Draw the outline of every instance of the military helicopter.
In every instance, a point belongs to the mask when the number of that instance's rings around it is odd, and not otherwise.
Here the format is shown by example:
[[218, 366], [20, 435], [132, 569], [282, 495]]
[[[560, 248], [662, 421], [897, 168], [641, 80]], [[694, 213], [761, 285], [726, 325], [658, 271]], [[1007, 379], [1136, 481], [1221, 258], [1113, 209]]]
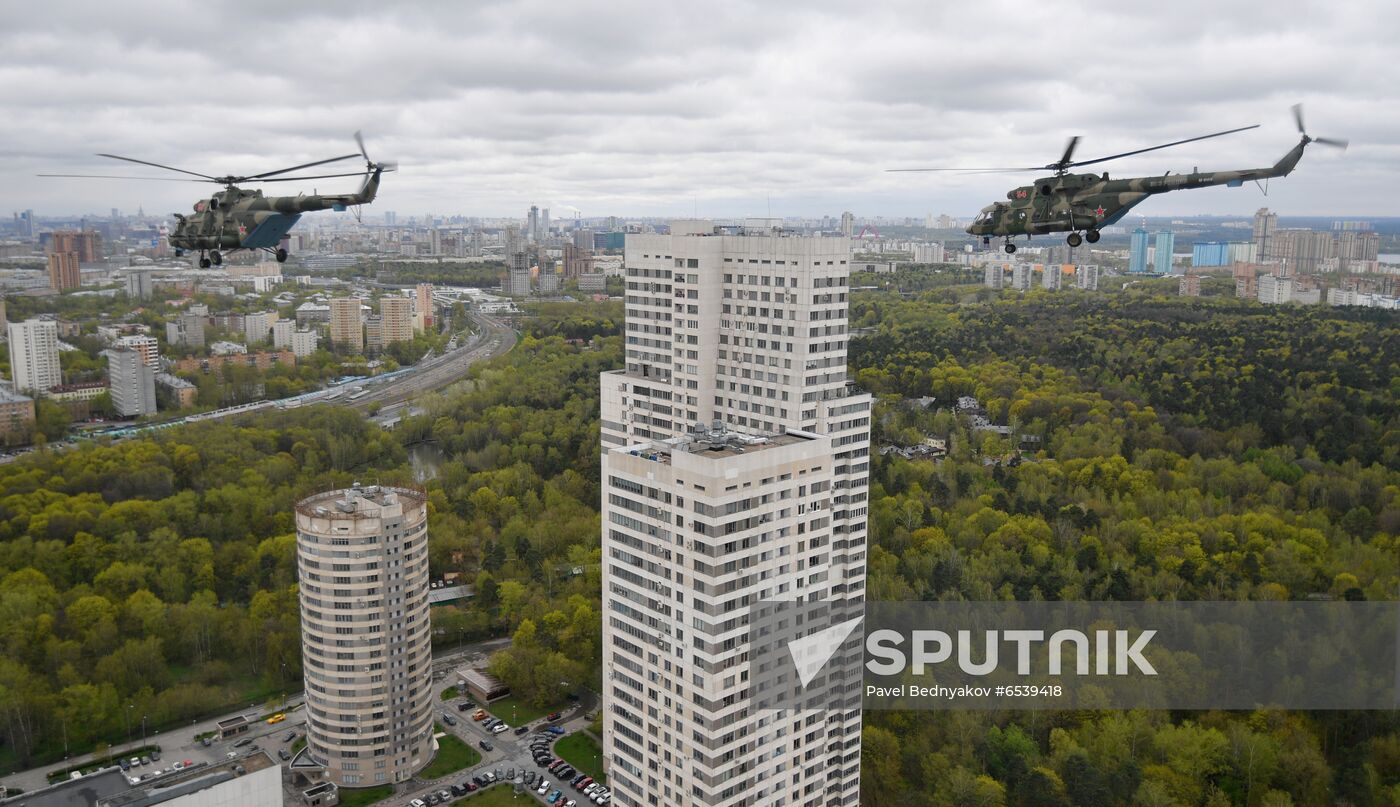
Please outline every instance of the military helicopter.
[[[177, 226], [167, 237], [178, 258], [186, 252], [199, 251], [201, 269], [222, 264], [223, 255], [243, 249], [265, 251], [281, 264], [289, 255], [280, 242], [304, 213], [329, 209], [343, 212], [349, 207], [371, 203], [375, 199], [382, 174], [396, 169], [394, 164], [373, 162], [368, 156], [361, 133], [354, 134], [360, 152], [253, 175], [216, 177], [147, 161], [106, 153], [97, 156], [159, 168], [198, 177], [190, 180], [161, 177], [127, 177], [67, 174], [43, 174], [39, 176], [213, 182], [225, 188], [193, 204], [194, 215], [176, 214]], [[360, 190], [350, 194], [328, 195], [264, 196], [263, 190], [246, 190], [238, 186], [250, 183], [279, 182], [345, 177], [364, 176]], [[296, 171], [351, 159], [362, 156], [366, 163], [364, 171], [310, 176], [280, 176]]]
[[1007, 192], [1008, 202], [997, 202], [983, 208], [966, 231], [988, 245], [993, 237], [1004, 237], [1004, 251], [1011, 254], [1017, 250], [1011, 238], [1067, 231], [1066, 243], [1072, 247], [1099, 241], [1101, 229], [1119, 221], [1134, 207], [1154, 194], [1221, 185], [1240, 187], [1247, 181], [1259, 181], [1291, 174], [1310, 142], [1346, 149], [1348, 140], [1310, 137], [1305, 131], [1300, 104], [1291, 108], [1302, 140], [1271, 167], [1213, 172], [1197, 172], [1111, 180], [1108, 173], [1070, 173], [1070, 169], [1258, 128], [1256, 124], [1079, 162], [1072, 159], [1081, 137], [1071, 137], [1059, 161], [1043, 166], [1020, 168], [968, 169], [941, 168], [888, 169], [897, 172], [954, 171], [986, 172], [1049, 171], [1054, 174]]

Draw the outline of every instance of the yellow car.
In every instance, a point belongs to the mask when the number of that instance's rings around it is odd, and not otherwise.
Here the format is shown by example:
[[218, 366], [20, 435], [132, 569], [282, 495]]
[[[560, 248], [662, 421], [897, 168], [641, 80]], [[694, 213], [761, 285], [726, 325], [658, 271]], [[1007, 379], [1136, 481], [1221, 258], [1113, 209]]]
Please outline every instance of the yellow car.
[[286, 715], [282, 713], [278, 713], [268, 718], [266, 721], [269, 724], [274, 724], [282, 722], [286, 719]]

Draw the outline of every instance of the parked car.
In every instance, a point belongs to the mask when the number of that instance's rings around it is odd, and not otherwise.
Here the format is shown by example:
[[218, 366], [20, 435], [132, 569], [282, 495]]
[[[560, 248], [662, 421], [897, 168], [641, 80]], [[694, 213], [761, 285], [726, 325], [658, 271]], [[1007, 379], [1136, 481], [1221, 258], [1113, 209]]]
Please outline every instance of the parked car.
[[145, 765], [151, 764], [151, 760], [149, 756], [144, 756], [144, 755], [140, 757], [140, 764]]
[[472, 793], [479, 789], [479, 785], [473, 782], [464, 782], [463, 785], [467, 793]]
[[559, 735], [563, 735], [567, 732], [561, 726], [553, 725], [546, 728], [551, 734]]
[[416, 798], [409, 802], [408, 807], [426, 807], [426, 803], [421, 799]]
[[122, 770], [125, 771], [129, 770], [131, 767], [131, 763], [126, 759], [119, 760], [119, 764]]
[[542, 779], [539, 784], [535, 789], [538, 794], [542, 795], [548, 792], [551, 783], [547, 780]]
[[529, 785], [533, 785], [536, 775], [533, 771], [526, 771], [524, 774], [524, 780], [525, 784]]
[[159, 761], [161, 758], [161, 750], [158, 748], [156, 748], [151, 751], [150, 756], [153, 761]]
[[293, 742], [297, 737], [297, 732], [294, 730], [289, 730], [283, 737], [283, 742], [288, 743]]
[[504, 722], [500, 722], [491, 729], [492, 733], [499, 734], [509, 730], [510, 726]]
[[233, 745], [234, 748], [239, 748], [244, 747], [252, 743], [252, 738], [244, 738], [235, 742]]
[[463, 712], [471, 710], [474, 704], [469, 701], [457, 704], [458, 711], [463, 711]]
[[206, 736], [200, 740], [201, 745], [205, 747], [210, 747], [213, 742], [213, 737]]
[[555, 722], [561, 719], [562, 716], [560, 712], [553, 712], [546, 716], [546, 722]]
[[443, 722], [450, 726], [455, 726], [457, 721], [455, 717], [454, 717], [448, 713], [444, 712], [442, 716]]
[[577, 801], [574, 799], [570, 799], [565, 803], [564, 807], [577, 807]]
[[458, 797], [465, 795], [468, 791], [464, 785], [460, 783], [455, 783], [450, 786], [449, 790], [453, 796]]
[[513, 730], [516, 735], [522, 735], [529, 732], [529, 726], [520, 726]]
[[561, 791], [557, 789], [551, 791], [547, 797], [547, 801], [551, 804], [558, 802], [562, 795]]
[[436, 793], [430, 793], [425, 795], [424, 800], [428, 807], [433, 807], [439, 803], [440, 800]]
[[286, 720], [286, 715], [283, 713], [278, 713], [273, 715], [265, 721], [269, 724], [276, 724]]
[[438, 791], [437, 795], [438, 795], [440, 802], [446, 803], [452, 799], [452, 794], [446, 789]]
[[479, 721], [483, 720], [487, 718], [488, 714], [484, 709], [478, 709], [473, 715], [473, 721]]
[[472, 777], [472, 782], [479, 787], [483, 787], [487, 784], [485, 780], [479, 775]]
[[493, 750], [493, 744], [489, 740], [483, 739], [478, 742], [479, 747], [488, 752]]
[[288, 761], [291, 759], [292, 755], [288, 749], [282, 748], [284, 749], [279, 749], [278, 754], [279, 758], [284, 761]]
[[513, 766], [508, 768], [505, 777], [508, 780], [513, 780], [515, 777], [515, 769]]

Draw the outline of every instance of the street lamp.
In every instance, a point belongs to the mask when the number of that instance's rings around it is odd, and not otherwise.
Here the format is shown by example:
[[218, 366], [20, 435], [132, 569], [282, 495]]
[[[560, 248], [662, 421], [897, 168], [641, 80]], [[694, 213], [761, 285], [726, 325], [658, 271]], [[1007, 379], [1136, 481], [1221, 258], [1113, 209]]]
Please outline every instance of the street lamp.
[[144, 747], [146, 743], [146, 726], [147, 716], [143, 714], [142, 721], [142, 746]]
[[127, 744], [130, 745], [131, 739], [130, 717], [133, 709], [134, 709], [134, 704], [128, 704], [128, 710], [122, 713], [124, 718], [124, 724], [127, 735]]

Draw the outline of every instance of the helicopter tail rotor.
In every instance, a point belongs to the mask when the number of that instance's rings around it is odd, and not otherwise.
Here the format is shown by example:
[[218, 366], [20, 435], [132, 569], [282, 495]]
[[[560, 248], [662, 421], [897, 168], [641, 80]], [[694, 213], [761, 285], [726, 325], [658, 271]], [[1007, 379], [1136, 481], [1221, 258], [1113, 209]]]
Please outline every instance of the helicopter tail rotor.
[[1296, 125], [1305, 143], [1315, 143], [1340, 148], [1344, 150], [1349, 146], [1349, 140], [1345, 139], [1318, 137], [1312, 137], [1308, 135], [1305, 128], [1301, 102], [1291, 106]]
[[368, 155], [363, 136], [362, 131], [358, 130], [354, 134], [354, 138], [366, 163], [366, 171], [372, 171], [377, 169], [386, 172], [392, 172], [398, 168], [397, 162], [389, 161], [375, 162]]

